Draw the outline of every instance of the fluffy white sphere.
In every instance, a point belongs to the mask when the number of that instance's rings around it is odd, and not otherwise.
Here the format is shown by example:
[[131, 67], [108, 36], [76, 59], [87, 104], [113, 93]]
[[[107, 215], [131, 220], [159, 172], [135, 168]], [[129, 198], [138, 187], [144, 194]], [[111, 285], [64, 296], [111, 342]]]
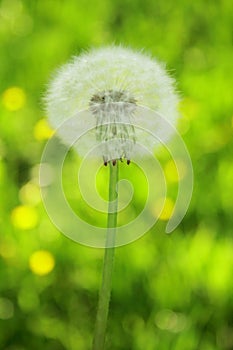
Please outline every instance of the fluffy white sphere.
[[[75, 116], [82, 118], [82, 111], [89, 111], [82, 123], [87, 125], [92, 118], [95, 122], [96, 130], [96, 140], [104, 145], [101, 150], [105, 164], [110, 160], [125, 158], [129, 160], [133, 153], [133, 146], [141, 137], [142, 133], [134, 128], [134, 125], [145, 128], [165, 141], [170, 138], [172, 131], [158, 116], [159, 114], [165, 120], [174, 125], [178, 116], [177, 109], [178, 97], [175, 91], [174, 80], [166, 73], [165, 66], [143, 53], [119, 46], [111, 46], [98, 49], [94, 49], [89, 52], [73, 58], [71, 62], [61, 67], [50, 82], [45, 100], [49, 121], [54, 128], [58, 128], [62, 123]], [[65, 127], [60, 130], [60, 135], [66, 143], [70, 140], [71, 133], [76, 133], [80, 128], [77, 121], [70, 129]], [[144, 137], [150, 146], [154, 144], [154, 137]], [[142, 106], [157, 112], [153, 114], [143, 111]]]
[[62, 66], [54, 76], [49, 85], [46, 97], [45, 96], [47, 112], [51, 123], [55, 128], [65, 120], [75, 115], [76, 113], [89, 108], [89, 104], [92, 96], [99, 92], [111, 90], [116, 91], [127, 91], [135, 98], [137, 105], [148, 107], [161, 114], [173, 124], [177, 118], [177, 106], [178, 98], [174, 86], [174, 81], [166, 72], [164, 65], [144, 54], [130, 49], [118, 46], [111, 46], [106, 48], [94, 49], [77, 57], [74, 57], [71, 62]]

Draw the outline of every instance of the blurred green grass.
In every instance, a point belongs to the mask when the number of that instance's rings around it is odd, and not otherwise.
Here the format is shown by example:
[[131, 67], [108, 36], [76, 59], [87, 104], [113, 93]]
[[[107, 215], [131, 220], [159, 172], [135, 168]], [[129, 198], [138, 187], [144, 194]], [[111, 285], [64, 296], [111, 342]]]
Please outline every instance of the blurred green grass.
[[[90, 47], [116, 43], [121, 43], [148, 52], [166, 62], [169, 69], [177, 80], [183, 99], [181, 106], [182, 117], [179, 123], [179, 129], [189, 149], [193, 163], [195, 178], [194, 192], [190, 208], [182, 223], [170, 237], [164, 234], [165, 221], [161, 221], [144, 237], [130, 245], [117, 249], [107, 344], [107, 349], [132, 350], [172, 349], [177, 350], [220, 350], [233, 348], [233, 260], [232, 248], [233, 172], [232, 158], [233, 154], [232, 135], [233, 122], [232, 105], [232, 50], [231, 41], [232, 5], [230, 0], [188, 2], [180, 0], [175, 3], [171, 1], [134, 0], [70, 1], [38, 1], [2, 0], [0, 4], [0, 96], [0, 296], [0, 348], [4, 350], [51, 349], [85, 350], [90, 348], [95, 316], [103, 251], [81, 246], [67, 239], [59, 233], [50, 221], [41, 202], [38, 187], [38, 166], [43, 148], [51, 132], [46, 123], [41, 100], [52, 71], [72, 56]], [[164, 166], [169, 175], [171, 167], [165, 157]], [[175, 185], [171, 179], [171, 194]], [[139, 209], [139, 200], [133, 210]]]

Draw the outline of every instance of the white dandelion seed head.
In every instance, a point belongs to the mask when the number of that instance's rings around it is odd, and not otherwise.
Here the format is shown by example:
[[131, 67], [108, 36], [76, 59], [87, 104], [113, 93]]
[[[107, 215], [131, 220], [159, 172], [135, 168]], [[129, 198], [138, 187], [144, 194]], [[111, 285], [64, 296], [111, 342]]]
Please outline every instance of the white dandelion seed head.
[[[106, 48], [95, 49], [74, 58], [70, 62], [59, 69], [50, 83], [45, 100], [49, 120], [52, 126], [56, 128], [68, 119], [85, 110], [89, 110], [96, 119], [96, 138], [102, 142], [106, 142], [103, 156], [106, 161], [112, 159], [127, 158], [131, 156], [133, 144], [137, 138], [133, 126], [133, 120], [138, 117], [134, 114], [136, 106], [150, 108], [161, 115], [174, 125], [178, 117], [177, 107], [178, 99], [174, 85], [174, 81], [167, 73], [163, 64], [143, 53], [119, 46], [111, 46]], [[153, 132], [153, 128], [158, 128], [158, 122], [144, 119], [143, 124]], [[163, 139], [167, 139], [171, 136], [167, 134]], [[116, 124], [123, 123], [130, 124], [126, 128], [124, 124]], [[162, 128], [161, 132], [166, 133]]]

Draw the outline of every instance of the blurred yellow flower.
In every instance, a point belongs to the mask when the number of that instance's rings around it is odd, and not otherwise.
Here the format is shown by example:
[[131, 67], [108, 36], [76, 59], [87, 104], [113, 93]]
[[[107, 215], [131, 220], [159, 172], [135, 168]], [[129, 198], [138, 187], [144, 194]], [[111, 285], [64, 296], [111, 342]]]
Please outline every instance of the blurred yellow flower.
[[[176, 160], [174, 163], [174, 160], [169, 160], [166, 164], [164, 169], [166, 180], [171, 183], [174, 182], [179, 182], [179, 180], [183, 179], [186, 174], [187, 171], [186, 166], [182, 160]], [[178, 175], [177, 167], [179, 167], [179, 173]]]
[[4, 91], [2, 98], [3, 104], [6, 109], [10, 111], [16, 111], [24, 107], [24, 106], [26, 102], [26, 95], [23, 89], [22, 89], [18, 87], [11, 87]]
[[[159, 217], [160, 220], [164, 220], [165, 221], [169, 219], [172, 215], [174, 207], [174, 203], [172, 199], [168, 198], [167, 197], [164, 202], [164, 198], [163, 198], [156, 200], [155, 206], [153, 209], [154, 214]], [[162, 212], [161, 210], [162, 207]]]
[[26, 205], [21, 205], [14, 208], [11, 214], [11, 218], [12, 222], [15, 227], [23, 230], [30, 229], [34, 228], [37, 225], [38, 221], [38, 215], [36, 209], [30, 206]]
[[51, 272], [54, 268], [55, 264], [55, 260], [53, 256], [49, 251], [43, 250], [39, 250], [35, 252], [30, 256], [29, 263], [30, 268], [33, 273], [41, 276], [46, 275]]
[[34, 136], [36, 140], [40, 140], [39, 141], [48, 139], [53, 135], [54, 131], [49, 125], [46, 119], [40, 119], [36, 124], [34, 127]]
[[176, 165], [173, 160], [171, 160], [167, 162], [164, 169], [166, 180], [169, 182], [178, 182], [179, 180], [179, 178]]

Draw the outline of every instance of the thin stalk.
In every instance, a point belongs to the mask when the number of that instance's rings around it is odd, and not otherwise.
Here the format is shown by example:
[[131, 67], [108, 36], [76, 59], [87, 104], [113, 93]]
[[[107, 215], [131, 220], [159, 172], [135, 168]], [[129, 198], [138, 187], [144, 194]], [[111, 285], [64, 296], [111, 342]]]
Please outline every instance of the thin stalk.
[[107, 228], [108, 228], [106, 240], [106, 247], [114, 246], [110, 248], [105, 248], [105, 252], [103, 264], [102, 283], [99, 294], [99, 299], [96, 320], [92, 350], [104, 350], [108, 314], [111, 292], [112, 276], [114, 260], [114, 255], [115, 247], [114, 249], [116, 227], [117, 225], [117, 209], [118, 205], [117, 200], [117, 193], [118, 171], [118, 164], [114, 165], [109, 161], [110, 168], [109, 183], [109, 196], [108, 215]]

